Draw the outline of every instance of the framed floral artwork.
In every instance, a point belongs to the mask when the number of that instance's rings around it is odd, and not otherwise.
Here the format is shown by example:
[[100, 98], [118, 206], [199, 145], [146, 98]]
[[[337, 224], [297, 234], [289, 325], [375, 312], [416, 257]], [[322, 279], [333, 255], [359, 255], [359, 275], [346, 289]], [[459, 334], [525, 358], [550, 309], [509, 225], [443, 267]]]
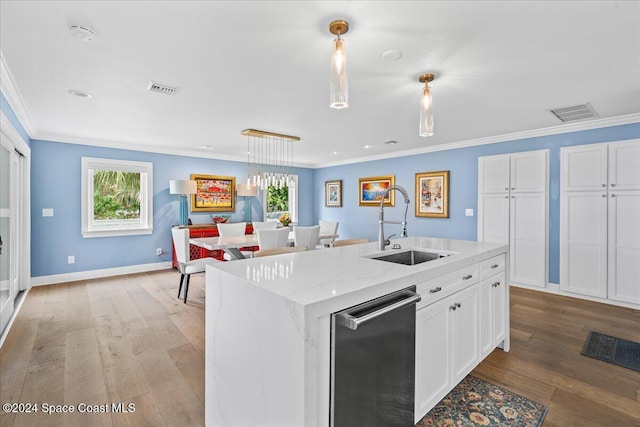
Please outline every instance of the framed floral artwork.
[[438, 171], [436, 172], [415, 173], [415, 213], [416, 217], [424, 217], [449, 218], [449, 171]]
[[342, 180], [335, 180], [333, 181], [325, 181], [325, 207], [342, 207]]
[[[359, 206], [380, 206], [383, 194], [387, 190], [394, 185], [395, 177], [393, 176], [379, 176], [375, 177], [359, 178]], [[384, 206], [394, 206], [395, 203], [394, 192], [389, 192], [384, 197]]]
[[191, 174], [190, 179], [196, 181], [196, 194], [191, 195], [191, 212], [198, 212], [209, 211], [212, 212], [224, 212], [235, 211], [236, 202], [235, 181], [235, 177], [195, 174]]

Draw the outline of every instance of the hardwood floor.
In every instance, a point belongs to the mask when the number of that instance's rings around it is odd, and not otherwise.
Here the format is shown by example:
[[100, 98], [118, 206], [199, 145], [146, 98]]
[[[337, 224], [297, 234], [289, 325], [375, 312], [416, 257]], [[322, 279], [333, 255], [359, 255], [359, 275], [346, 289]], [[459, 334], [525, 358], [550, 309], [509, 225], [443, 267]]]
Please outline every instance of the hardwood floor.
[[[41, 412], [28, 414], [1, 413], [1, 426], [202, 426], [204, 422], [204, 275], [193, 275], [187, 305], [176, 298], [179, 275], [174, 269], [156, 272], [33, 288], [29, 293], [0, 352], [0, 401], [57, 405], [74, 405], [76, 412], [47, 415]], [[640, 373], [582, 356], [580, 352], [589, 329], [640, 342], [640, 311], [622, 308], [515, 288], [511, 289], [511, 325], [512, 347], [508, 354], [497, 349], [474, 371], [475, 375], [546, 405], [549, 411], [543, 426], [640, 426]], [[114, 403], [135, 404], [135, 412], [79, 414], [76, 409], [79, 403], [101, 405]]]

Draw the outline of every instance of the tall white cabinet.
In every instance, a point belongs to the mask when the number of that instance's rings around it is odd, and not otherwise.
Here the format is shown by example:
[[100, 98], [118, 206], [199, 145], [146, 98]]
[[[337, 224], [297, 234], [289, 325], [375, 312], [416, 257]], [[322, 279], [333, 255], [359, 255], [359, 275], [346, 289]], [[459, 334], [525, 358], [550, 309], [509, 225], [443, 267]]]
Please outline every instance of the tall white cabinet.
[[478, 241], [510, 244], [510, 283], [535, 287], [546, 287], [548, 274], [548, 195], [549, 153], [547, 149], [519, 153], [479, 157], [478, 182]]
[[640, 305], [640, 140], [634, 140], [561, 148], [560, 286], [563, 291]]

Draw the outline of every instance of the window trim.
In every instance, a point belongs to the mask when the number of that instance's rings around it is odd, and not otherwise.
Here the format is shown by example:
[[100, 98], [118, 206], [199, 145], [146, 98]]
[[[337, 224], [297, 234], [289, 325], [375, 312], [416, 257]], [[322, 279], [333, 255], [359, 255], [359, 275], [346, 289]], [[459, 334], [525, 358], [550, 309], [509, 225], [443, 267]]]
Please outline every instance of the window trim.
[[[108, 237], [134, 235], [152, 234], [153, 230], [153, 164], [149, 162], [130, 161], [126, 160], [82, 157], [81, 201], [82, 221], [82, 238]], [[107, 230], [93, 226], [92, 220], [93, 216], [93, 173], [95, 169], [104, 170], [110, 170], [126, 172], [140, 172], [140, 192], [141, 196], [140, 211], [141, 224], [134, 226], [121, 226]]]

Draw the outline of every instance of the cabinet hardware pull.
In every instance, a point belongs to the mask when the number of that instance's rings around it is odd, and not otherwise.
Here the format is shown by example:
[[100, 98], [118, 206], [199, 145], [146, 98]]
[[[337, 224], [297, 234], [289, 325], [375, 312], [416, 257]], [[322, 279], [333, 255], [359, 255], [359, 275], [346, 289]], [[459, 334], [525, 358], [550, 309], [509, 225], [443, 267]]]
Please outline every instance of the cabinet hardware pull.
[[462, 280], [467, 280], [473, 277], [473, 275], [467, 275], [463, 277], [462, 276]]
[[505, 196], [503, 197], [508, 199], [509, 197], [510, 196]]
[[505, 187], [505, 190], [509, 190], [509, 188], [507, 187]]
[[611, 197], [616, 197], [616, 195], [615, 194], [611, 194]]
[[450, 305], [449, 309], [455, 311], [457, 308], [455, 305]]
[[454, 305], [458, 308], [462, 307], [461, 306], [461, 303], [454, 303]]
[[442, 290], [442, 288], [441, 287], [438, 287], [434, 288], [429, 290], [429, 291], [431, 294], [436, 293]]
[[515, 190], [515, 187], [511, 187], [511, 190]]
[[603, 188], [608, 186], [605, 184], [601, 184], [601, 188], [602, 186]]
[[500, 265], [496, 264], [494, 264], [489, 268], [493, 269], [498, 267]]
[[493, 286], [494, 288], [500, 285], [500, 282], [496, 282], [492, 284], [492, 288]]
[[609, 185], [612, 187], [615, 187], [617, 185], [613, 183]]
[[604, 197], [608, 197], [607, 196], [606, 194], [602, 194], [603, 199]]

